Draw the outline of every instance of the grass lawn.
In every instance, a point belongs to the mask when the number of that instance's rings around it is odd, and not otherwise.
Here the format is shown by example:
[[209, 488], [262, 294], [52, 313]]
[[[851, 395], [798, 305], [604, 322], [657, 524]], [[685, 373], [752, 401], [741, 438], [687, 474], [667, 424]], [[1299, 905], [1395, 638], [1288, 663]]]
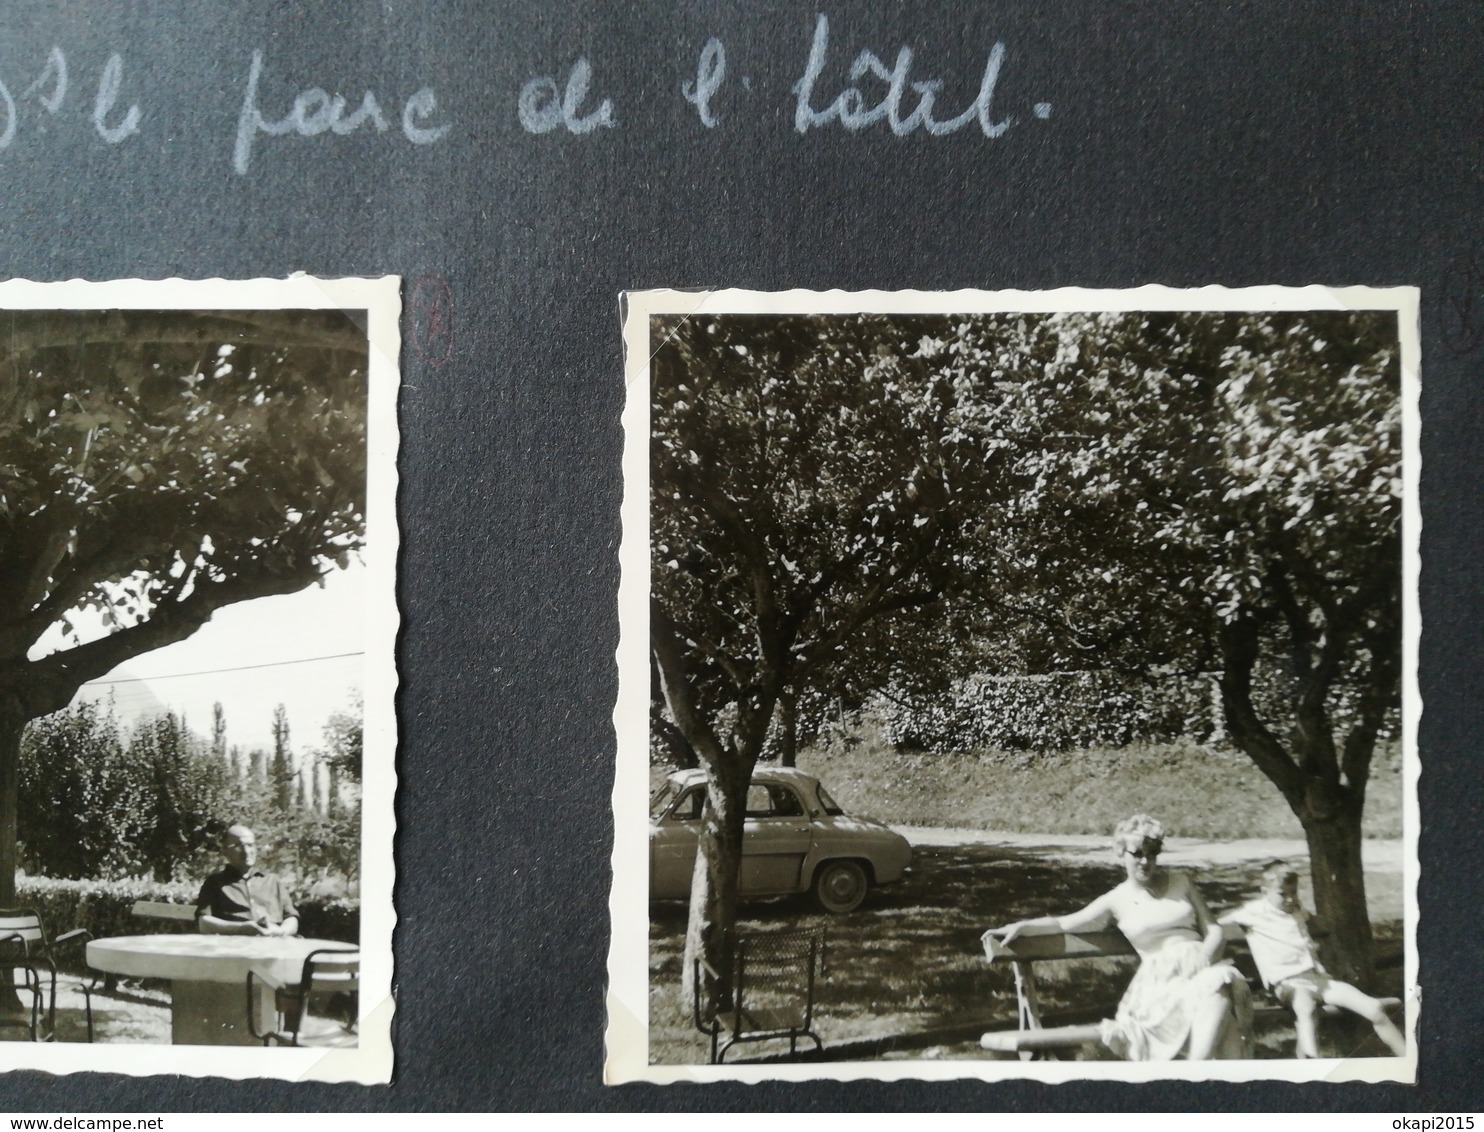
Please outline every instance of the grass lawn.
[[[170, 998], [162, 983], [124, 979], [115, 992], [97, 992], [92, 997], [95, 1039], [99, 1043], [171, 1044]], [[63, 976], [58, 985], [56, 1020], [56, 1040], [62, 1042], [87, 1042], [87, 1030], [84, 997], [70, 978]], [[0, 1035], [3, 1040], [28, 1040], [26, 1031], [6, 1025]]]
[[[947, 1029], [957, 1024], [982, 1024], [983, 1029], [1015, 1027], [1015, 997], [1011, 970], [990, 967], [983, 959], [978, 937], [987, 927], [1026, 917], [1073, 910], [1112, 887], [1121, 877], [1113, 863], [1069, 858], [1053, 844], [1042, 848], [973, 843], [916, 847], [912, 873], [901, 883], [872, 893], [860, 910], [841, 917], [818, 912], [803, 898], [745, 904], [739, 926], [742, 932], [823, 927], [826, 932], [826, 974], [819, 987], [815, 1026], [827, 1047], [860, 1040]], [[705, 1062], [707, 1043], [692, 1027], [689, 1002], [681, 1002], [680, 984], [686, 909], [678, 903], [652, 909], [650, 940], [650, 1060], [661, 1065]], [[1043, 1015], [1054, 1025], [1058, 1014], [1112, 1009], [1134, 968], [1133, 958], [1070, 961], [1037, 965]], [[1261, 862], [1227, 852], [1194, 871], [1207, 902], [1217, 911], [1251, 898]], [[1382, 954], [1399, 950], [1402, 909], [1400, 874], [1389, 870], [1367, 874], [1368, 896]], [[974, 1042], [938, 1047], [923, 1042], [911, 1057], [985, 1057]], [[1264, 1037], [1260, 1051], [1264, 1056], [1292, 1056], [1292, 1030]], [[1326, 1040], [1344, 1040], [1351, 1055], [1369, 1030], [1355, 1038], [1353, 1028], [1325, 1023]], [[1400, 995], [1401, 972], [1391, 967], [1384, 993]]]
[[[1047, 833], [1108, 835], [1121, 818], [1141, 811], [1161, 818], [1171, 835], [1206, 839], [1302, 838], [1302, 828], [1275, 786], [1240, 751], [1188, 741], [1046, 753], [973, 750], [939, 754], [895, 749], [869, 719], [856, 730], [800, 752], [798, 767], [818, 776], [846, 810], [875, 817], [890, 824]], [[1400, 744], [1381, 744], [1373, 760], [1364, 816], [1364, 835], [1369, 838], [1395, 838], [1401, 835], [1402, 791]]]

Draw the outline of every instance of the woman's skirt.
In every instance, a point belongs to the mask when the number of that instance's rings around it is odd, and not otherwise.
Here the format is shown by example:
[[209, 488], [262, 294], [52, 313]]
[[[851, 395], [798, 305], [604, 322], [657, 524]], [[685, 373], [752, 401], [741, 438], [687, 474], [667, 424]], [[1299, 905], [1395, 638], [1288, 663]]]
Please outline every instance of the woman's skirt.
[[1251, 1003], [1244, 977], [1228, 960], [1209, 965], [1204, 959], [1202, 945], [1196, 941], [1180, 941], [1168, 944], [1159, 951], [1143, 958], [1119, 1005], [1115, 1017], [1100, 1024], [1102, 1041], [1113, 1053], [1128, 1061], [1162, 1061], [1176, 1058], [1188, 1041], [1193, 1020], [1204, 1004], [1232, 985], [1230, 1031], [1219, 1038], [1214, 1052], [1217, 1057], [1250, 1057], [1251, 1035]]

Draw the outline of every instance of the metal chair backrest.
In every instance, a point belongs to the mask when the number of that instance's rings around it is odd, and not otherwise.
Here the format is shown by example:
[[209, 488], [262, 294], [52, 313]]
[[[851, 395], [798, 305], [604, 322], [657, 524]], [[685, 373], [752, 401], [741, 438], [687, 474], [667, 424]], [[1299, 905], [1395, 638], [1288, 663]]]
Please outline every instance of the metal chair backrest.
[[808, 1029], [811, 1023], [816, 978], [822, 959], [823, 935], [821, 931], [803, 930], [740, 935], [738, 939], [734, 970], [734, 1032], [745, 1032], [749, 1027], [746, 1015], [763, 1010], [768, 1011], [776, 1024], [781, 1021], [792, 1027]]
[[138, 918], [176, 922], [194, 922], [196, 918], [196, 909], [194, 905], [155, 901], [139, 900], [131, 906], [131, 914]]
[[36, 912], [25, 909], [0, 909], [0, 954], [13, 954], [18, 952], [26, 957], [33, 953], [44, 954], [48, 949], [48, 942], [39, 916]]
[[358, 991], [360, 954], [358, 950], [351, 951], [330, 949], [321, 949], [310, 953], [305, 959], [301, 981], [300, 992], [306, 999], [313, 992], [327, 993], [350, 992]]
[[[342, 1045], [348, 1038], [353, 1041], [358, 1019], [354, 1002], [359, 986], [360, 951], [322, 949], [310, 953], [305, 960], [300, 983], [294, 992], [296, 1003], [289, 1022], [290, 1045]], [[329, 1031], [304, 1032], [312, 1013], [334, 1020], [339, 1026]], [[310, 1004], [319, 1003], [318, 1010]]]

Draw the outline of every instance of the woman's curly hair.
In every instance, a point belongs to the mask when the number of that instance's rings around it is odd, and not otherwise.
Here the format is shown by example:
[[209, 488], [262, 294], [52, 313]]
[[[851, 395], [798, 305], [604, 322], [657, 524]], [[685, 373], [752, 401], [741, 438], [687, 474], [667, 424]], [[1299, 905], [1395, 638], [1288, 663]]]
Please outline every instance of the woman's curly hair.
[[1118, 823], [1113, 835], [1113, 841], [1115, 848], [1121, 851], [1125, 844], [1135, 841], [1142, 842], [1152, 842], [1161, 847], [1166, 835], [1165, 827], [1155, 818], [1146, 814], [1135, 814]]

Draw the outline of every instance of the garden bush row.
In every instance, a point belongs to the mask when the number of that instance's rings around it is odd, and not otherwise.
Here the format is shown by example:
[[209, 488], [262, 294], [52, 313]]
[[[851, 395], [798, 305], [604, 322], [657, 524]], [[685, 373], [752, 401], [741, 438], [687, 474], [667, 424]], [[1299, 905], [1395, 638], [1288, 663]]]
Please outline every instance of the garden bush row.
[[1136, 740], [1166, 740], [1190, 733], [1193, 725], [1197, 727], [1203, 700], [1210, 697], [1209, 685], [1190, 680], [1166, 681], [1143, 687], [1115, 673], [1078, 672], [1040, 676], [975, 678], [959, 683], [951, 697], [918, 698], [900, 694], [881, 695], [877, 704], [889, 738], [897, 746], [936, 751], [988, 748], [1007, 750], [1064, 750], [1085, 747], [1123, 746]]
[[[1169, 742], [1180, 739], [1219, 744], [1226, 739], [1215, 675], [1163, 676], [1148, 681], [1104, 670], [1013, 677], [976, 677], [957, 683], [949, 696], [919, 696], [895, 691], [876, 695], [869, 707], [884, 723], [889, 741], [900, 747], [938, 752], [977, 749], [1061, 751], [1092, 747], [1123, 747], [1135, 742]], [[1262, 717], [1274, 720], [1293, 719], [1291, 684], [1271, 671], [1255, 682], [1255, 705]], [[1332, 722], [1342, 730], [1355, 718], [1354, 694], [1342, 687], [1329, 704]], [[1395, 738], [1399, 723], [1393, 712], [1382, 738]]]
[[[142, 920], [130, 912], [135, 902], [143, 900], [177, 903], [193, 907], [200, 885], [187, 882], [158, 882], [141, 877], [115, 880], [68, 880], [28, 876], [17, 879], [17, 906], [37, 912], [51, 938], [77, 927], [86, 928], [95, 938], [195, 930], [189, 922]], [[357, 944], [359, 940], [360, 920], [358, 899], [310, 897], [295, 900], [300, 914], [300, 935]], [[81, 970], [81, 952], [75, 954], [76, 969]]]

